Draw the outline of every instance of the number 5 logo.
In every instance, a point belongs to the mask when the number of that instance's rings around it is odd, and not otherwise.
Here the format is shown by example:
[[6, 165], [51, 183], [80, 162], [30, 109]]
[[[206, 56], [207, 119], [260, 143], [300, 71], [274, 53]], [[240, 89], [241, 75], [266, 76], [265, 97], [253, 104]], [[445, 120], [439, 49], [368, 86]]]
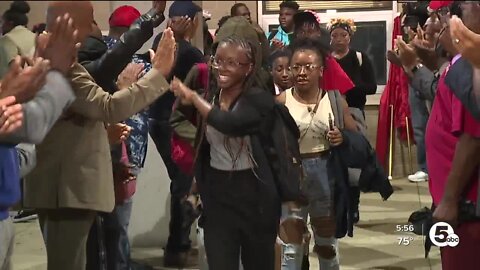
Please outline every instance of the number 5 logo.
[[459, 243], [459, 237], [455, 234], [453, 228], [447, 223], [443, 222], [439, 222], [434, 224], [431, 228], [429, 232], [429, 235], [430, 239], [435, 246], [440, 247], [444, 247], [448, 246], [453, 247], [457, 246]]

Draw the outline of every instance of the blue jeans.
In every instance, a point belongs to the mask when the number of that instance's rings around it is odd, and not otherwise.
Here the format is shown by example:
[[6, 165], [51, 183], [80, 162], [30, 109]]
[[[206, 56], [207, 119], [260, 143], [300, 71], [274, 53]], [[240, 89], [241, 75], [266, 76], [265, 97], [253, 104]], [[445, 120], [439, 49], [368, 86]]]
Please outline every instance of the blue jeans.
[[[99, 218], [97, 218], [90, 231], [87, 246], [87, 270], [131, 270], [130, 255], [130, 245], [128, 237], [128, 230], [133, 204], [132, 198], [129, 198], [121, 204], [117, 204], [111, 213], [99, 213]], [[132, 170], [132, 174], [138, 176], [140, 169], [136, 168]]]
[[[302, 190], [308, 199], [309, 205], [301, 209], [301, 211], [298, 215], [306, 221], [309, 214], [311, 218], [324, 217], [330, 217], [333, 213], [334, 179], [328, 177], [327, 170], [327, 158], [313, 158], [311, 159], [305, 159], [302, 161], [305, 174], [305, 178], [302, 185]], [[336, 254], [333, 258], [327, 259], [318, 256], [320, 269], [334, 270], [339, 269], [338, 242], [333, 233], [331, 237], [322, 237], [315, 234], [315, 227], [320, 225], [312, 223], [312, 228], [314, 232], [314, 238], [316, 246], [328, 246], [335, 249]], [[303, 248], [297, 245], [282, 244], [282, 270], [301, 270], [302, 262], [304, 252]], [[283, 219], [289, 214], [283, 211]]]
[[413, 135], [416, 143], [417, 149], [417, 164], [420, 170], [427, 173], [426, 159], [425, 138], [425, 134], [427, 122], [429, 117], [429, 113], [424, 99], [420, 98], [419, 94], [417, 92], [413, 87], [409, 86], [409, 102], [411, 113], [411, 119], [413, 131]]
[[133, 203], [132, 198], [126, 200], [123, 204], [116, 205], [112, 213], [106, 214], [104, 216], [105, 245], [107, 257], [107, 261], [108, 269], [115, 270], [130, 270], [130, 245], [128, 237], [128, 229]]

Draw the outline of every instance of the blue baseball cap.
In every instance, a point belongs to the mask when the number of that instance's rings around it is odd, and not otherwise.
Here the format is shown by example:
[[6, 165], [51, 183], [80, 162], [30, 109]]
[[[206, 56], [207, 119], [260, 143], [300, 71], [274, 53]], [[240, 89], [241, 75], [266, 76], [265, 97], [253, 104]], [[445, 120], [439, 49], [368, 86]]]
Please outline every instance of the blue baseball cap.
[[174, 1], [171, 5], [169, 11], [169, 16], [170, 18], [178, 16], [180, 17], [183, 16], [187, 16], [193, 19], [198, 12], [202, 11], [202, 8], [195, 4], [191, 1]]

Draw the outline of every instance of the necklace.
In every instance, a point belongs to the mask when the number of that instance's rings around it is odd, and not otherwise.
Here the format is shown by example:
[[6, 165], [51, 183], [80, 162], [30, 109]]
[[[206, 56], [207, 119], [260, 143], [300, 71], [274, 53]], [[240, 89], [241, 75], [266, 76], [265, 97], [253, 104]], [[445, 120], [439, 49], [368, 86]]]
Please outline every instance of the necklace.
[[301, 97], [295, 88], [294, 89], [294, 93], [297, 98], [300, 99], [300, 103], [306, 104], [308, 112], [312, 115], [312, 118], [316, 112], [315, 109], [315, 108], [319, 102], [321, 97], [323, 94], [323, 90], [319, 88], [317, 92], [316, 102], [314, 107], [312, 109], [311, 105], [315, 103], [309, 102], [308, 102]]

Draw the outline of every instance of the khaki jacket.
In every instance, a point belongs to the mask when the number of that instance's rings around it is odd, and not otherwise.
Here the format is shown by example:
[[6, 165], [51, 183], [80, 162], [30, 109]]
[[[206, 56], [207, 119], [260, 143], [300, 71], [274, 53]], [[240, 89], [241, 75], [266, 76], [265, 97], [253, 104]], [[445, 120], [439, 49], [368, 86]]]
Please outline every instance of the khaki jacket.
[[37, 166], [26, 178], [24, 186], [24, 203], [26, 207], [37, 208], [72, 208], [87, 209], [105, 212], [112, 212], [114, 205], [114, 193], [110, 149], [104, 122], [111, 123], [116, 123], [125, 119], [145, 108], [169, 89], [169, 84], [157, 69], [153, 69], [137, 82], [126, 90], [119, 91], [112, 95], [100, 88], [81, 65], [76, 64], [70, 75], [72, 86], [77, 98], [69, 109], [69, 115], [58, 121], [41, 144], [37, 146]]

